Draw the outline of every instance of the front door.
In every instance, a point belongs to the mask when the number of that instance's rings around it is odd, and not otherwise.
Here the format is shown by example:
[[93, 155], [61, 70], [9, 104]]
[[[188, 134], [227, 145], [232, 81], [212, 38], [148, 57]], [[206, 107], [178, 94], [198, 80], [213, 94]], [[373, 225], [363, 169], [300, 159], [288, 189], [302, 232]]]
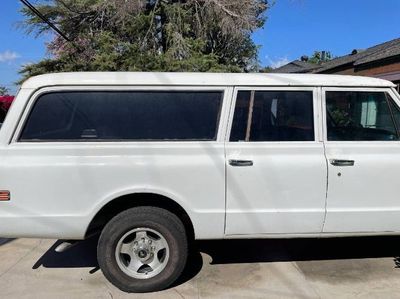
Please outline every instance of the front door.
[[226, 235], [298, 233], [321, 233], [325, 211], [327, 169], [323, 144], [317, 129], [319, 123], [318, 112], [317, 90], [313, 88], [241, 88], [236, 90], [231, 115], [231, 130], [226, 143], [226, 164], [227, 170]]
[[328, 170], [327, 214], [323, 231], [327, 233], [356, 232], [379, 232], [400, 231], [400, 194], [399, 190], [400, 174], [400, 141], [399, 137], [400, 117], [396, 95], [389, 89], [348, 89], [328, 88], [323, 90], [325, 134], [326, 138], [325, 144]]

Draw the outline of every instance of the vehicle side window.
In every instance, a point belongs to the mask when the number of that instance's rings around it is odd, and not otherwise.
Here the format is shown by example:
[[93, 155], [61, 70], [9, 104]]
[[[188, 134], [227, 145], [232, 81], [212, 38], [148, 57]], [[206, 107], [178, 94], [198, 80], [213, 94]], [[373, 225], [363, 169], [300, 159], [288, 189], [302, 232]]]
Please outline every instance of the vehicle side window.
[[251, 141], [255, 142], [268, 141], [314, 141], [313, 99], [313, 95], [312, 91], [239, 91], [237, 97], [230, 138], [230, 141]]
[[348, 91], [326, 91], [326, 98], [327, 122], [327, 138], [331, 141], [349, 141], [398, 140], [398, 134], [391, 110], [392, 110], [385, 92], [370, 92]]
[[54, 92], [41, 95], [36, 101], [28, 117], [20, 137], [20, 141], [78, 141], [121, 140], [144, 140], [155, 141], [178, 140], [216, 140], [219, 119], [223, 96], [223, 91], [73, 91], [67, 92]]

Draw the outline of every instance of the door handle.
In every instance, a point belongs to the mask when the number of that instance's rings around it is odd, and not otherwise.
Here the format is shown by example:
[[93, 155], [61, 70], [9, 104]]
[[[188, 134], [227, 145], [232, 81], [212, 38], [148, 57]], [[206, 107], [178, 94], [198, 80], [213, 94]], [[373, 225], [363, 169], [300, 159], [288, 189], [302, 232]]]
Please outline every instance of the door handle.
[[354, 160], [347, 160], [335, 159], [331, 159], [330, 162], [333, 166], [354, 166], [355, 162]]
[[253, 161], [251, 160], [229, 160], [229, 164], [232, 166], [253, 166]]

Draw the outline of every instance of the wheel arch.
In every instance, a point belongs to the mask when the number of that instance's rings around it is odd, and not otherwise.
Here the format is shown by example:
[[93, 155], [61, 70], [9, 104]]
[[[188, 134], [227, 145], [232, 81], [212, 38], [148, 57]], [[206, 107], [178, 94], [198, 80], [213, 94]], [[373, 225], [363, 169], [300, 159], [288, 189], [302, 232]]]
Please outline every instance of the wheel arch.
[[85, 239], [101, 230], [106, 224], [109, 221], [115, 216], [121, 212], [133, 207], [144, 206], [156, 207], [165, 209], [178, 216], [178, 217], [184, 224], [188, 238], [194, 241], [195, 237], [195, 232], [192, 220], [186, 210], [175, 200], [168, 196], [159, 193], [151, 192], [132, 192], [115, 197], [104, 204], [102, 206], [93, 216], [85, 232]]

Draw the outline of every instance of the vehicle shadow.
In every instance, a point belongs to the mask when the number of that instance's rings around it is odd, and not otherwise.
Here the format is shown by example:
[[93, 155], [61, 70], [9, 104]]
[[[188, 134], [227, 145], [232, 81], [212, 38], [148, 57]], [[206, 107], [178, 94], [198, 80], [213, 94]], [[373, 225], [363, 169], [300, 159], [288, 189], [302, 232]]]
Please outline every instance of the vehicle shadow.
[[[203, 259], [200, 253], [206, 254], [212, 258], [211, 264], [259, 263], [264, 263], [288, 261], [287, 262], [343, 259], [357, 259], [390, 257], [394, 258], [394, 267], [400, 268], [400, 236], [393, 237], [362, 237], [306, 239], [254, 239], [232, 240], [198, 241], [193, 244], [186, 268], [182, 276], [172, 287], [179, 285], [195, 277], [201, 270], [203, 266]], [[99, 269], [96, 257], [96, 249], [98, 237], [93, 237], [87, 240], [78, 242], [72, 247], [61, 253], [56, 252], [55, 248], [62, 242], [58, 241], [42, 255], [32, 268], [36, 269], [41, 266], [47, 268], [92, 268], [89, 272], [94, 273]]]
[[198, 242], [198, 247], [200, 251], [209, 255], [212, 259], [211, 264], [252, 263], [256, 262], [303, 261], [328, 260], [339, 259], [356, 259], [373, 258], [392, 257], [396, 259], [400, 256], [400, 236], [391, 236], [385, 237], [381, 236], [379, 237], [355, 237], [333, 238], [281, 239], [258, 239], [203, 241]]
[[[99, 270], [99, 266], [97, 260], [97, 245], [99, 236], [95, 236], [83, 241], [79, 241], [71, 247], [63, 252], [56, 252], [55, 249], [64, 241], [59, 240], [54, 243], [36, 262], [32, 267], [32, 269], [37, 269], [41, 266], [45, 268], [93, 268], [88, 272], [92, 274]], [[203, 263], [201, 255], [197, 249], [197, 245], [193, 243], [192, 247], [196, 249], [190, 250], [190, 252], [187, 265], [183, 273], [176, 283], [175, 285], [181, 284], [191, 279], [199, 273], [202, 267]]]
[[38, 260], [31, 268], [36, 269], [42, 266], [46, 268], [83, 268], [87, 267], [98, 268], [96, 253], [97, 242], [98, 240], [98, 236], [94, 236], [86, 240], [77, 242], [71, 247], [63, 252], [56, 252], [55, 250], [64, 240], [59, 240], [54, 243]]
[[1, 246], [13, 241], [14, 240], [16, 239], [13, 238], [0, 238], [0, 246]]

